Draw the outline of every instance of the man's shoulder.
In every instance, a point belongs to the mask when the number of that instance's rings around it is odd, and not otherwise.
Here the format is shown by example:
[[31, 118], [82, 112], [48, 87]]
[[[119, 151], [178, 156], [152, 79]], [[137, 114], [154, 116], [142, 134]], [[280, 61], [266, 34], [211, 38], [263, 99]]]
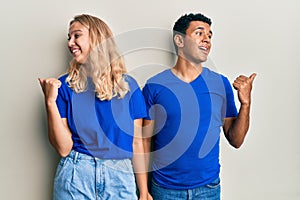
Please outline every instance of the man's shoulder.
[[162, 71], [151, 77], [147, 80], [146, 84], [153, 83], [159, 83], [169, 79], [170, 73], [170, 69], [166, 69]]
[[206, 67], [203, 67], [203, 72], [204, 76], [208, 77], [209, 78], [221, 78], [223, 79], [227, 77], [225, 76], [221, 73], [214, 70], [210, 69]]

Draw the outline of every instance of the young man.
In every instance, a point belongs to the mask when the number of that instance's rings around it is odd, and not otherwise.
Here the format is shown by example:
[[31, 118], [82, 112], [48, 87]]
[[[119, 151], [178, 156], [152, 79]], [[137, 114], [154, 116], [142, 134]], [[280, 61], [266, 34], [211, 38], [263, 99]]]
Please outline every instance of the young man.
[[151, 141], [153, 142], [152, 161], [152, 195], [154, 200], [195, 199], [206, 199], [213, 200], [220, 199], [220, 180], [219, 147], [220, 127], [223, 127], [223, 131], [230, 144], [236, 148], [241, 146], [249, 127], [249, 119], [252, 83], [257, 74], [253, 74], [249, 77], [241, 75], [234, 81], [233, 86], [237, 91], [238, 97], [241, 104], [238, 113], [235, 104], [231, 85], [226, 77], [210, 70], [201, 64], [206, 61], [210, 51], [212, 35], [211, 27], [211, 20], [202, 14], [188, 14], [179, 18], [173, 28], [173, 38], [178, 58], [175, 66], [156, 75], [148, 80], [143, 90], [148, 110], [148, 117], [144, 121], [145, 147], [150, 154]]

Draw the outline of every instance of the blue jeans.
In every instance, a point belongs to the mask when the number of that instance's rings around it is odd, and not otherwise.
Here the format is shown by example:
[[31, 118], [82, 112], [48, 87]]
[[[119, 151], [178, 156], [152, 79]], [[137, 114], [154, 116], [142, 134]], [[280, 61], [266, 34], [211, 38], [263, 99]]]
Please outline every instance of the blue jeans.
[[58, 165], [54, 181], [53, 200], [126, 200], [128, 199], [133, 200], [137, 200], [136, 187], [132, 164], [130, 159], [118, 160], [106, 160], [100, 159], [84, 154], [72, 150], [68, 156], [61, 159]]
[[211, 183], [204, 186], [199, 187], [191, 189], [184, 190], [168, 189], [160, 186], [155, 182], [152, 179], [151, 195], [152, 193], [153, 200], [220, 200], [220, 178], [218, 178]]

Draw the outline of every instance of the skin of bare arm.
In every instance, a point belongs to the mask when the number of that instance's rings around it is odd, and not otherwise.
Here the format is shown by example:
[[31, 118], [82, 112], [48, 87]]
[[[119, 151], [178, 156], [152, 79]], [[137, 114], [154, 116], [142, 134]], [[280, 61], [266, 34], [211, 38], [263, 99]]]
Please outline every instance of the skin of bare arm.
[[238, 98], [241, 104], [238, 116], [233, 118], [225, 118], [223, 127], [223, 131], [227, 140], [233, 147], [238, 148], [242, 145], [246, 135], [249, 128], [250, 120], [250, 114], [251, 96], [252, 86], [254, 79], [256, 76], [255, 72], [249, 77], [247, 77], [242, 75], [236, 78], [233, 84], [233, 87], [237, 90], [238, 96]]
[[135, 173], [135, 174], [140, 195], [139, 200], [152, 200], [152, 198], [148, 191], [148, 184], [147, 186], [148, 179], [147, 174], [148, 170], [146, 162], [146, 157], [143, 140], [143, 130], [142, 132], [143, 119], [137, 119], [135, 120], [134, 121], [134, 130], [133, 151], [133, 166]]
[[45, 103], [47, 115], [48, 133], [48, 137], [51, 144], [53, 146], [60, 156], [64, 157], [69, 154], [73, 146], [72, 135], [67, 123], [67, 118], [61, 118], [56, 104], [56, 100], [58, 93], [58, 89], [61, 85], [61, 83], [58, 79], [52, 78], [43, 79], [39, 78], [39, 81], [44, 94], [45, 99]]

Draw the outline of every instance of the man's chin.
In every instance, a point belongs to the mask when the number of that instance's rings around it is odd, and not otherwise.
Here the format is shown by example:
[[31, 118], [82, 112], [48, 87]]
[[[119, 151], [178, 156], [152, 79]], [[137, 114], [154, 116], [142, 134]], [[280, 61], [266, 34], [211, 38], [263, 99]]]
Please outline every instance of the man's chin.
[[208, 60], [208, 56], [204, 56], [206, 57], [201, 58], [201, 62], [206, 62]]

